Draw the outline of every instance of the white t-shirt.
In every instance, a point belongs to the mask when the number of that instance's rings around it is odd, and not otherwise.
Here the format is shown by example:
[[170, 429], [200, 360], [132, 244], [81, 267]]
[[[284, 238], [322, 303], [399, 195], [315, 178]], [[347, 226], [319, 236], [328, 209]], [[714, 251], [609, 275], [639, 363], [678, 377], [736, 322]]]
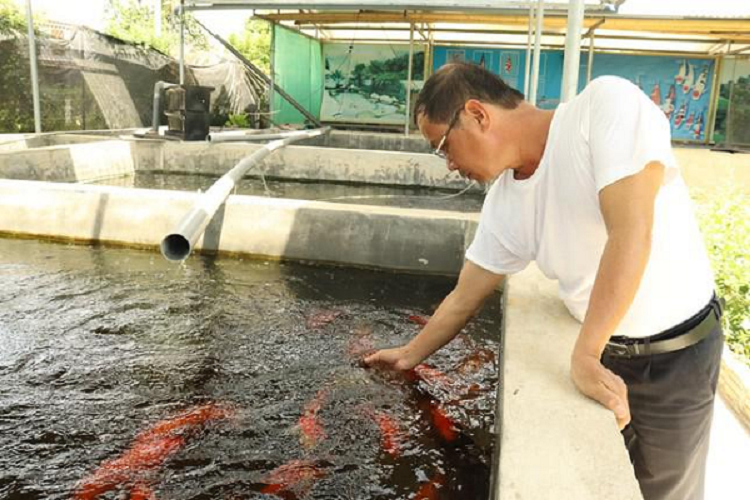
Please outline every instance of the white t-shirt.
[[687, 190], [671, 150], [669, 123], [661, 110], [637, 87], [624, 79], [608, 76], [595, 79], [578, 97], [557, 107], [552, 121], [545, 150], [538, 168], [529, 179], [514, 180], [512, 170], [507, 170], [494, 182], [485, 200], [476, 235], [466, 255], [467, 259], [485, 269], [498, 274], [510, 274], [522, 271], [532, 259], [547, 277], [558, 281], [560, 296], [576, 320], [583, 321], [607, 237], [598, 195], [604, 187], [638, 172], [650, 162], [659, 161], [666, 167], [665, 180], [656, 197], [651, 253], [642, 281], [632, 304], [614, 335], [637, 337], [653, 335], [678, 324], [695, 314], [710, 301], [714, 287], [713, 274], [695, 218]]

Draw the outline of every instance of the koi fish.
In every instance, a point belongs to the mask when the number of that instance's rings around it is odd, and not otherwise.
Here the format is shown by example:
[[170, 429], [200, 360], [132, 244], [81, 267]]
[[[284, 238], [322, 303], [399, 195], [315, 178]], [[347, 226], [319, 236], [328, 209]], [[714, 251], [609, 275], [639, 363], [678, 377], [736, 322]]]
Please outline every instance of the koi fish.
[[445, 479], [443, 475], [438, 474], [429, 481], [421, 486], [413, 500], [437, 500], [439, 497], [439, 489], [443, 487], [445, 483]]
[[686, 63], [687, 65], [687, 73], [682, 87], [683, 93], [687, 94], [690, 90], [694, 83], [695, 76], [694, 75], [694, 70], [692, 65]]
[[80, 483], [74, 494], [74, 500], [94, 500], [104, 493], [122, 488], [130, 489], [130, 500], [153, 500], [155, 497], [148, 483], [149, 476], [161, 466], [172, 456], [186, 445], [188, 439], [199, 433], [208, 422], [234, 417], [235, 411], [226, 405], [207, 404], [183, 412], [172, 418], [161, 421], [137, 436], [130, 448], [118, 457], [104, 462], [94, 473]]
[[375, 351], [375, 348], [372, 342], [371, 336], [371, 329], [368, 327], [361, 327], [356, 329], [351, 339], [349, 340], [346, 351], [347, 355], [351, 358], [358, 359], [363, 357]]
[[329, 394], [327, 389], [321, 389], [316, 395], [314, 399], [308, 402], [304, 407], [302, 415], [299, 419], [300, 439], [300, 444], [306, 449], [312, 449], [321, 441], [327, 437], [327, 435], [319, 417], [319, 413], [322, 407]]
[[702, 131], [703, 131], [703, 113], [701, 113], [696, 121], [693, 132], [694, 132], [694, 138], [696, 139], [700, 139]]
[[415, 315], [410, 315], [409, 317], [408, 315], [408, 320], [418, 325], [423, 326], [427, 325], [430, 319], [431, 318], [427, 316]]
[[684, 61], [680, 64], [680, 68], [677, 75], [675, 77], [675, 82], [677, 85], [681, 85], [685, 80], [687, 72], [688, 72], [687, 65], [687, 60], [682, 60]]
[[670, 120], [675, 108], [675, 98], [676, 96], [675, 85], [672, 85], [669, 91], [666, 99], [661, 107], [662, 110], [665, 114], [668, 120]]
[[494, 362], [495, 358], [494, 352], [488, 349], [478, 349], [473, 352], [463, 359], [456, 369], [456, 372], [462, 375], [466, 375], [475, 373], [481, 369], [485, 365], [489, 363]]
[[686, 108], [686, 103], [683, 102], [683, 103], [678, 110], [677, 114], [676, 115], [674, 124], [676, 128], [680, 128], [683, 123], [687, 111]]
[[429, 414], [433, 427], [440, 436], [447, 442], [452, 442], [456, 440], [458, 436], [458, 426], [455, 421], [451, 418], [440, 404], [434, 401], [430, 403]]
[[692, 100], [698, 100], [704, 93], [707, 81], [708, 73], [708, 67], [704, 66], [701, 72], [693, 89], [692, 96]]
[[650, 95], [651, 100], [657, 105], [660, 105], [661, 101], [661, 98], [660, 85], [658, 81], [654, 84], [654, 86]]
[[691, 111], [685, 123], [686, 126], [688, 130], [690, 129], [694, 122], [695, 117], [695, 113]]
[[292, 460], [270, 472], [262, 482], [267, 485], [261, 489], [261, 493], [278, 496], [282, 498], [292, 498], [292, 499], [304, 497], [309, 491], [317, 480], [327, 475], [327, 473], [319, 468], [314, 461], [308, 460]]
[[309, 329], [319, 329], [331, 323], [343, 313], [339, 310], [322, 310], [314, 313], [309, 316], [306, 320], [306, 327]]

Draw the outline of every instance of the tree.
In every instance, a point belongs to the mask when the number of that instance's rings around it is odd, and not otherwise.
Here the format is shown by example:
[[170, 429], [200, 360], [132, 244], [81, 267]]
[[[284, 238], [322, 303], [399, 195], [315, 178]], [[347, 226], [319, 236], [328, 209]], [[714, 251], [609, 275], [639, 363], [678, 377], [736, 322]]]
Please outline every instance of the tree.
[[[179, 0], [165, 0], [161, 1], [162, 11], [162, 17], [165, 21], [160, 37], [155, 35], [153, 13], [148, 4], [135, 0], [109, 0], [107, 11], [107, 34], [127, 41], [152, 47], [166, 54], [174, 56], [178, 50], [180, 34], [180, 15], [174, 10], [180, 4]], [[206, 35], [190, 13], [185, 13], [185, 39], [186, 43], [197, 49], [206, 49], [208, 44]]]
[[12, 0], [0, 0], [0, 35], [9, 35], [24, 31], [26, 28], [26, 22], [24, 13], [21, 12], [16, 3]]
[[266, 74], [270, 74], [270, 58], [271, 26], [269, 22], [250, 18], [245, 23], [244, 31], [240, 34], [231, 34], [228, 41], [234, 47], [245, 57], [256, 66], [263, 70]]

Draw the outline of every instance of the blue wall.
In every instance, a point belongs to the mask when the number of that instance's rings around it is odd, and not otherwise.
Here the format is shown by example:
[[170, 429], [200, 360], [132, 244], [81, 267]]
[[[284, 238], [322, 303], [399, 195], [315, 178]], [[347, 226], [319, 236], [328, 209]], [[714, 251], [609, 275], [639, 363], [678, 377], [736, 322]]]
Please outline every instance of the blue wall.
[[[629, 80], [636, 84], [664, 110], [670, 121], [673, 139], [703, 142], [706, 133], [715, 65], [713, 59], [688, 59], [671, 56], [648, 56], [613, 54], [597, 54], [594, 58], [592, 78], [604, 75], [616, 75]], [[525, 68], [525, 50], [468, 47], [455, 47], [435, 46], [433, 58], [433, 72], [441, 67], [452, 57], [467, 61], [480, 62], [483, 56], [486, 65], [492, 72], [499, 75], [514, 88], [523, 91]], [[542, 108], [553, 109], [559, 104], [562, 80], [563, 60], [563, 51], [541, 51], [537, 105]], [[579, 79], [579, 90], [585, 86], [587, 71], [587, 54], [582, 52]]]

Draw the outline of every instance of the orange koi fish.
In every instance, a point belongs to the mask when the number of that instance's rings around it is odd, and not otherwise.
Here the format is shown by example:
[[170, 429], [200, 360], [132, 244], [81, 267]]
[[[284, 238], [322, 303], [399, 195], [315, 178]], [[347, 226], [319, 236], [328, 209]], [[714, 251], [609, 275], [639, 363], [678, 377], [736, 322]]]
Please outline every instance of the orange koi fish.
[[360, 409], [377, 424], [380, 431], [381, 441], [381, 449], [393, 457], [396, 458], [401, 455], [403, 444], [406, 438], [401, 425], [389, 414], [381, 411], [377, 411], [368, 405]]
[[360, 327], [355, 330], [354, 334], [348, 343], [346, 352], [349, 357], [355, 359], [360, 359], [375, 351], [375, 350], [371, 337], [371, 329], [368, 327]]
[[408, 315], [408, 320], [418, 325], [425, 326], [429, 322], [430, 318], [429, 316], [415, 315], [410, 315], [409, 317]]
[[91, 475], [80, 483], [74, 494], [74, 500], [94, 500], [106, 492], [124, 488], [130, 490], [130, 500], [154, 500], [155, 497], [149, 486], [149, 477], [173, 455], [185, 446], [187, 440], [200, 432], [207, 422], [230, 418], [236, 413], [227, 405], [207, 404], [183, 412], [170, 419], [161, 421], [136, 436], [132, 446], [119, 457], [106, 461]]
[[433, 427], [442, 438], [447, 442], [452, 442], [456, 440], [458, 436], [458, 426], [454, 420], [448, 415], [442, 406], [436, 402], [431, 402], [429, 412]]
[[316, 395], [314, 399], [308, 402], [304, 407], [302, 415], [299, 419], [300, 437], [300, 444], [306, 449], [312, 449], [321, 441], [327, 437], [327, 435], [319, 417], [319, 413], [324, 403], [328, 396], [328, 389], [321, 389]]
[[475, 373], [481, 369], [485, 365], [489, 363], [494, 362], [495, 358], [494, 352], [488, 349], [477, 349], [461, 361], [455, 371], [462, 375], [466, 375]]
[[310, 315], [306, 320], [306, 327], [309, 329], [319, 329], [331, 323], [343, 313], [342, 311], [338, 310], [320, 310]]
[[445, 477], [439, 474], [427, 483], [421, 486], [413, 500], [437, 500], [439, 497], [439, 489], [443, 487], [445, 483]]
[[306, 460], [293, 460], [270, 472], [263, 482], [266, 486], [261, 489], [261, 493], [266, 494], [275, 495], [287, 499], [294, 499], [304, 497], [309, 491], [317, 480], [327, 475], [327, 473], [319, 468], [314, 461]]

